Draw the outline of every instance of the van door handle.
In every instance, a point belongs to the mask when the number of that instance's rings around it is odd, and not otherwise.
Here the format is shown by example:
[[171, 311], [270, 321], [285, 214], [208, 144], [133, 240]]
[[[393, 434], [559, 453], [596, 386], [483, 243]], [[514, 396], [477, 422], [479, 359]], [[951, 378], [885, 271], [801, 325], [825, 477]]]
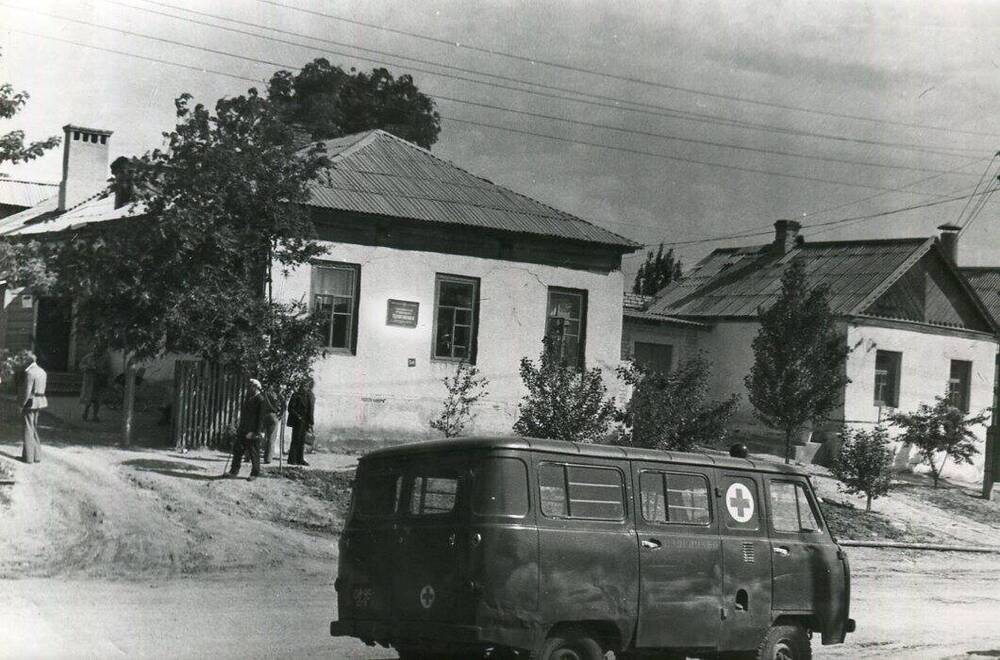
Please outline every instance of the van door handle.
[[789, 549], [784, 547], [774, 547], [773, 549], [774, 553], [784, 557], [789, 555]]
[[652, 550], [660, 549], [662, 546], [661, 542], [656, 539], [645, 539], [641, 541], [642, 548]]

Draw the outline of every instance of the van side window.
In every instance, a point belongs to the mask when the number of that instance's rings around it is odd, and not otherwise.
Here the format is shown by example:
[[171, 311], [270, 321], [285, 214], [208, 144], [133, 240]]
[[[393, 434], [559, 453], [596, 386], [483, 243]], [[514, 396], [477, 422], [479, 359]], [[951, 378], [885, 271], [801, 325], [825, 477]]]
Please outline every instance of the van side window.
[[542, 463], [539, 468], [539, 480], [541, 495], [541, 508], [544, 515], [551, 517], [565, 517], [604, 520], [624, 520], [624, 514], [622, 473], [617, 469], [592, 466], [579, 466], [549, 463]]
[[640, 475], [640, 499], [643, 518], [650, 522], [706, 525], [711, 522], [709, 487], [707, 479], [701, 475], [674, 473], [651, 472], [643, 471]]
[[401, 473], [385, 473], [365, 474], [358, 480], [355, 500], [359, 516], [368, 517], [389, 516], [398, 512], [403, 480]]
[[770, 484], [770, 493], [773, 529], [777, 532], [794, 533], [819, 531], [820, 527], [805, 489], [801, 484], [773, 480]]
[[443, 477], [417, 476], [413, 479], [410, 496], [410, 514], [416, 516], [445, 514], [451, 512], [455, 507], [458, 483], [457, 477]]
[[523, 462], [515, 458], [496, 457], [484, 460], [475, 471], [473, 502], [473, 510], [477, 515], [498, 516], [510, 516], [521, 517], [528, 513], [528, 492], [527, 469]]

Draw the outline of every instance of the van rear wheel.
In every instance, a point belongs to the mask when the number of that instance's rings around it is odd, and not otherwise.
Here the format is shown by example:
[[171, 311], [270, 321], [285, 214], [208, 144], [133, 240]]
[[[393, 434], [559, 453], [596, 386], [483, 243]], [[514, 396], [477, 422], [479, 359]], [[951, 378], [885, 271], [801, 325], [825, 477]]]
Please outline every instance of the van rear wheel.
[[548, 637], [537, 656], [537, 660], [603, 660], [604, 652], [600, 645], [592, 638], [583, 632], [575, 630], [567, 630]]
[[757, 650], [755, 660], [811, 660], [811, 650], [810, 641], [806, 632], [801, 626], [793, 624], [789, 625], [777, 625], [769, 628]]

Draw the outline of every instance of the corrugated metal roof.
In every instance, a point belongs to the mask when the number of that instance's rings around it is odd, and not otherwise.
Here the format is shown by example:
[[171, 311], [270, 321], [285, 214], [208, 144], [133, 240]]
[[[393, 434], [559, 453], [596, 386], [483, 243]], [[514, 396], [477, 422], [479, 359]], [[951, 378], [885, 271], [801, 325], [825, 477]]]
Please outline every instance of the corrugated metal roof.
[[1000, 325], [1000, 267], [964, 267], [959, 269], [983, 303], [995, 321]]
[[0, 236], [30, 236], [74, 229], [78, 229], [84, 225], [109, 221], [140, 214], [141, 210], [137, 205], [131, 204], [114, 209], [114, 195], [107, 192], [101, 192], [63, 213], [57, 213], [58, 198], [53, 197], [34, 207], [0, 220]]
[[0, 205], [16, 206], [26, 208], [32, 207], [44, 200], [58, 194], [59, 184], [27, 181], [0, 177]]
[[636, 243], [575, 216], [558, 210], [469, 173], [417, 146], [381, 130], [374, 131], [323, 141], [333, 165], [311, 185], [312, 197], [309, 204], [316, 207], [533, 234], [615, 246], [632, 250], [639, 247]]
[[682, 280], [667, 287], [645, 311], [652, 313], [690, 317], [756, 317], [760, 308], [766, 308], [776, 300], [781, 290], [781, 278], [786, 267], [795, 259], [803, 259], [810, 284], [828, 286], [830, 310], [839, 315], [860, 314], [871, 300], [897, 279], [906, 265], [926, 253], [933, 244], [933, 239], [917, 238], [885, 240], [803, 243], [782, 254], [775, 252], [771, 245], [716, 250], [698, 264]]
[[671, 325], [689, 327], [700, 329], [707, 329], [711, 326], [705, 323], [668, 315], [658, 314], [627, 308], [623, 310], [623, 317], [627, 319], [635, 319], [653, 322], [666, 325]]

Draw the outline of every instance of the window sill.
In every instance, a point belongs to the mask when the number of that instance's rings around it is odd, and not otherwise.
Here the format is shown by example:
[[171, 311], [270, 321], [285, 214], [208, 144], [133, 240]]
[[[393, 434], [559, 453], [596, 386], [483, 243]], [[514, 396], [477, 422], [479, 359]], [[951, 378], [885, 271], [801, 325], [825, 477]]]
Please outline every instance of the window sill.
[[320, 348], [324, 358], [331, 355], [346, 356], [356, 356], [356, 352], [349, 349], [343, 348], [328, 347]]

